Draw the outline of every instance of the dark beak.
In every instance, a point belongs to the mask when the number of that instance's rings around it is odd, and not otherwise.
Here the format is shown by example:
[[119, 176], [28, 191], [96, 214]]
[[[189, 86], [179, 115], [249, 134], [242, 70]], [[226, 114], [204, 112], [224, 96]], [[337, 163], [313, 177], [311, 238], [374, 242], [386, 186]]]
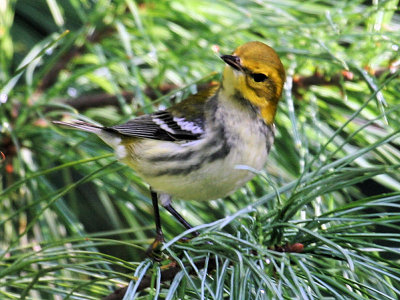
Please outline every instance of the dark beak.
[[230, 55], [223, 55], [219, 57], [226, 63], [234, 69], [240, 71], [242, 70], [241, 63], [240, 64], [240, 59], [238, 56]]

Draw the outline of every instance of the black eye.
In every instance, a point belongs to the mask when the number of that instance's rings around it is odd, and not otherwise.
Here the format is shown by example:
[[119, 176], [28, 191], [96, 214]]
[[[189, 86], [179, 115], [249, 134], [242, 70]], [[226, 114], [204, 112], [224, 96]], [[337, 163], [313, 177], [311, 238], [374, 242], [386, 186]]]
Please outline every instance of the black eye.
[[268, 79], [268, 76], [265, 75], [261, 73], [252, 73], [251, 76], [254, 80], [256, 82], [263, 82]]

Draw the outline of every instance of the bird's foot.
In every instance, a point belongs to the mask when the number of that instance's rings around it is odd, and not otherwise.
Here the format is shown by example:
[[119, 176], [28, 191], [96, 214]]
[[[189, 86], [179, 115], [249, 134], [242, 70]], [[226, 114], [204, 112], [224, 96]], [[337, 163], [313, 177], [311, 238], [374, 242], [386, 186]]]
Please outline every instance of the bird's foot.
[[146, 251], [146, 255], [156, 261], [160, 261], [162, 260], [161, 251], [161, 247], [164, 241], [164, 237], [162, 233], [161, 234], [157, 234], [157, 235], [154, 241], [149, 246]]

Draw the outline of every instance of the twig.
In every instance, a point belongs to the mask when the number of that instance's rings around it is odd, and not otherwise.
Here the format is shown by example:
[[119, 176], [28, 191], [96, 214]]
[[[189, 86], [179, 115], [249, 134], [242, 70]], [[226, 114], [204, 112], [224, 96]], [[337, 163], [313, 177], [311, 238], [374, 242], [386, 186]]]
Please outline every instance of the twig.
[[[161, 272], [161, 277], [160, 279], [162, 283], [172, 280], [181, 269], [180, 265], [173, 263], [170, 267], [162, 271]], [[102, 300], [119, 300], [123, 299], [128, 287], [125, 287], [118, 289], [111, 294], [103, 298]], [[152, 276], [147, 274], [141, 281], [138, 287], [137, 291], [141, 291], [151, 286]], [[214, 270], [216, 266], [215, 260], [211, 259], [208, 262], [208, 270], [209, 272]], [[197, 269], [203, 269], [205, 265], [206, 260], [204, 259], [195, 263]], [[192, 267], [189, 265], [184, 269], [190, 269], [189, 274], [193, 275], [194, 271]]]
[[[293, 93], [299, 96], [299, 89], [306, 89], [314, 85], [333, 85], [340, 86], [341, 81], [352, 81], [354, 78], [354, 74], [349, 71], [344, 71], [329, 78], [324, 74], [317, 72], [310, 76], [295, 76], [293, 80]], [[115, 95], [101, 93], [101, 94], [84, 95], [73, 99], [60, 99], [59, 101], [68, 105], [80, 111], [83, 111], [90, 108], [109, 106], [119, 106], [119, 103]], [[387, 73], [393, 73], [394, 68], [379, 68], [369, 73], [378, 78]], [[166, 94], [176, 88], [178, 86], [166, 84], [161, 86], [158, 91], [162, 94]], [[156, 99], [158, 95], [154, 91], [154, 90], [148, 87], [144, 92], [150, 99]], [[134, 97], [132, 92], [125, 91], [121, 93], [127, 102], [132, 102]], [[208, 86], [207, 83], [198, 87], [200, 90]]]
[[[324, 74], [317, 71], [311, 76], [294, 76], [293, 81], [293, 86], [292, 90], [294, 94], [299, 95], [299, 89], [306, 89], [314, 85], [331, 85], [340, 86], [341, 81], [351, 81], [354, 79], [354, 75], [351, 71], [343, 70], [341, 72], [330, 77], [328, 77]], [[378, 78], [385, 74], [394, 73], [400, 66], [391, 66], [387, 68], [379, 68], [375, 70], [368, 70], [371, 75]]]
[[[63, 102], [69, 106], [73, 107], [79, 111], [83, 111], [90, 108], [102, 107], [111, 105], [112, 106], [120, 106], [118, 101], [117, 96], [108, 94], [101, 94], [84, 95], [77, 98], [64, 100]], [[125, 98], [126, 102], [131, 102], [134, 95], [132, 92], [124, 91], [126, 92], [122, 92], [122, 96]]]

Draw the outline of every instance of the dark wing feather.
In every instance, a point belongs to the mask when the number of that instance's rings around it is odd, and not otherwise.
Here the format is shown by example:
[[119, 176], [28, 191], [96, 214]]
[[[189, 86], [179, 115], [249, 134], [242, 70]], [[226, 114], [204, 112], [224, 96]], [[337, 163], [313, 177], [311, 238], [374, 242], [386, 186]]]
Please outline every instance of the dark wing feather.
[[159, 111], [151, 114], [138, 117], [123, 124], [104, 128], [106, 130], [112, 131], [127, 136], [152, 139], [169, 141], [190, 140], [196, 140], [200, 138], [204, 132], [204, 107], [206, 102], [211, 96], [215, 94], [217, 87], [213, 87], [191, 96], [182, 102], [164, 111]]
[[153, 114], [148, 115], [144, 115], [131, 120], [123, 124], [118, 125], [110, 127], [106, 127], [105, 129], [111, 131], [116, 132], [125, 136], [135, 137], [142, 138], [147, 138], [160, 140], [173, 141], [174, 139], [164, 130], [160, 128], [160, 126], [155, 123], [152, 118]]

